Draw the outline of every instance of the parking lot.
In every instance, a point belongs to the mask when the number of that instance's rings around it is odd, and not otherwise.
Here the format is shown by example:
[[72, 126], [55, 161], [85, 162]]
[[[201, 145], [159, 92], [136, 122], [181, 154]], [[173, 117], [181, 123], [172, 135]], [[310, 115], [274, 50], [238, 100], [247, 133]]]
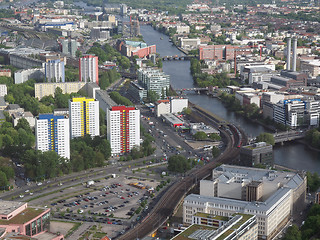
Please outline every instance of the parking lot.
[[[121, 176], [117, 175], [116, 178], [109, 177], [97, 179], [83, 180], [83, 184], [76, 184], [70, 187], [66, 188], [61, 187], [61, 191], [56, 191], [51, 194], [32, 200], [30, 204], [40, 204], [51, 208], [52, 212], [53, 218], [62, 220], [84, 222], [95, 224], [100, 223], [107, 234], [112, 233], [111, 238], [122, 233], [136, 221], [140, 219], [139, 214], [142, 213], [147, 214], [150, 195], [159, 183], [154, 180]], [[70, 239], [73, 239], [71, 234]]]

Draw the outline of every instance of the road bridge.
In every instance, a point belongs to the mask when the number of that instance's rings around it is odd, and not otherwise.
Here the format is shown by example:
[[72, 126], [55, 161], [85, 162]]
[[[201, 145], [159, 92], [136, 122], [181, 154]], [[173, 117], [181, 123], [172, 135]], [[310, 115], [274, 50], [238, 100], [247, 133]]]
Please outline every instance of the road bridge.
[[192, 55], [184, 56], [180, 56], [176, 55], [174, 56], [166, 56], [162, 57], [163, 62], [164, 61], [168, 61], [177, 60], [175, 61], [180, 60], [182, 61], [187, 60], [185, 61], [192, 59], [190, 58], [196, 57]]
[[193, 92], [193, 91], [198, 93], [199, 95], [200, 93], [201, 92], [206, 91], [210, 91], [209, 87], [205, 87], [207, 88], [188, 88], [178, 89], [174, 89], [174, 91], [179, 92], [180, 92], [180, 94], [188, 92]]
[[278, 132], [273, 134], [275, 142], [276, 143], [283, 143], [289, 141], [297, 140], [299, 139], [303, 139], [305, 137], [306, 133], [306, 131], [298, 130], [290, 130], [292, 131]]

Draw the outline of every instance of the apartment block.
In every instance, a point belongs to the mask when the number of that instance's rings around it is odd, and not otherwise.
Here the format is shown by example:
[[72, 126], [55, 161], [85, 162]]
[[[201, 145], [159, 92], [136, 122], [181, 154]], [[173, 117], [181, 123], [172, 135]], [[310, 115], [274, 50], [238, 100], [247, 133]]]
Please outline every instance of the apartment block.
[[36, 139], [36, 149], [44, 152], [47, 151], [54, 151], [60, 156], [65, 158], [70, 159], [70, 145], [69, 124], [69, 120], [63, 116], [55, 116], [52, 114], [40, 114], [36, 121], [35, 127]]
[[106, 115], [107, 119], [107, 138], [110, 142], [111, 148], [111, 155], [117, 155], [122, 154], [130, 151], [134, 147], [140, 147], [140, 110], [133, 107], [119, 106], [114, 106], [106, 110], [107, 111]]
[[63, 94], [68, 93], [68, 94], [72, 93], [76, 93], [84, 88], [86, 84], [85, 82], [58, 82], [54, 83], [36, 83], [34, 84], [35, 88], [35, 98], [38, 98], [40, 101], [44, 96], [48, 96], [50, 95], [54, 96], [56, 89], [59, 88], [61, 89]]
[[93, 82], [97, 84], [99, 84], [98, 67], [98, 57], [93, 55], [85, 55], [79, 59], [79, 80], [82, 82]]
[[48, 61], [44, 64], [45, 68], [45, 74], [46, 82], [65, 82], [65, 75], [64, 62], [58, 59], [59, 60], [50, 60]]
[[89, 135], [93, 137], [100, 135], [99, 122], [99, 102], [92, 98], [78, 97], [68, 101], [69, 102], [70, 130], [70, 134], [71, 138], [82, 137], [86, 135]]

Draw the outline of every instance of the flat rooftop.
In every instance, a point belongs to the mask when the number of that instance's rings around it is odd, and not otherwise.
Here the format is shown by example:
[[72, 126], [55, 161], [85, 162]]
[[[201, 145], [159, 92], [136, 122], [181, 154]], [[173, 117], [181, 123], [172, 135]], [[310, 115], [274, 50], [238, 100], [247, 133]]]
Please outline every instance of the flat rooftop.
[[14, 217], [9, 220], [0, 220], [0, 224], [23, 224], [35, 218], [49, 209], [45, 208], [42, 208], [28, 207], [28, 208], [24, 210], [20, 213]]
[[27, 203], [23, 202], [7, 201], [1, 200], [0, 203], [0, 214], [3, 215], [7, 215], [9, 214], [23, 205]]

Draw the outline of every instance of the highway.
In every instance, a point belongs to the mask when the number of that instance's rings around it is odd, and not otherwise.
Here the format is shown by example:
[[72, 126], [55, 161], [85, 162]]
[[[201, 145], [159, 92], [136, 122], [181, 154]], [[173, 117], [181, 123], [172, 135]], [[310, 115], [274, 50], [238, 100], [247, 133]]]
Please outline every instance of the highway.
[[[200, 168], [194, 169], [187, 173], [185, 177], [177, 181], [170, 186], [161, 198], [156, 204], [153, 208], [149, 215], [142, 220], [143, 221], [116, 239], [123, 240], [142, 238], [152, 233], [164, 223], [173, 213], [179, 204], [183, 199], [187, 193], [198, 181], [207, 177], [211, 174], [213, 168], [215, 168], [218, 164], [223, 163], [229, 163], [233, 161], [239, 154], [239, 149], [237, 145], [239, 141], [242, 141], [236, 131], [231, 130], [233, 135], [231, 135], [226, 131], [220, 128], [222, 136], [226, 138], [228, 143], [226, 148], [224, 152], [214, 161], [208, 163]], [[207, 115], [200, 112], [196, 112], [200, 115], [208, 122], [214, 123], [214, 120]]]

